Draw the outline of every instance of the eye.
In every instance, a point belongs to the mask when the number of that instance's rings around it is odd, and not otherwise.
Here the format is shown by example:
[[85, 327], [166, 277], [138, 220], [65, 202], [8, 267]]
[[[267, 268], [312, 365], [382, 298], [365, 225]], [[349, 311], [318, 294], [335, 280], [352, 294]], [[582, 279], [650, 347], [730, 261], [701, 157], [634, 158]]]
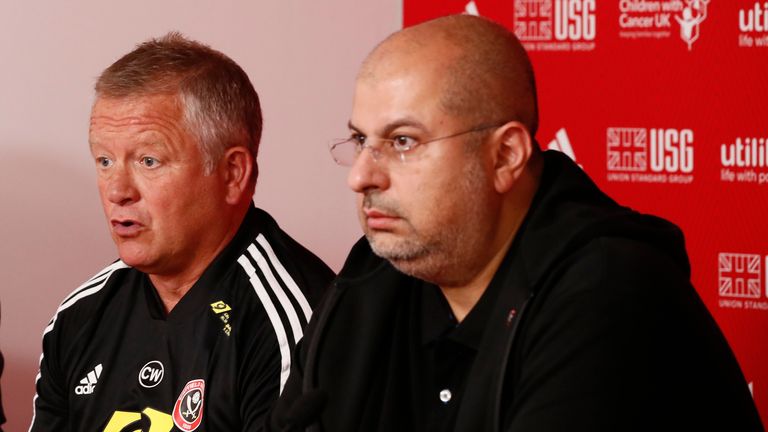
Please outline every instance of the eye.
[[357, 151], [360, 152], [365, 147], [365, 143], [367, 138], [366, 136], [358, 133], [353, 133], [350, 137], [349, 141], [353, 143], [354, 144]]
[[95, 160], [98, 167], [103, 168], [107, 168], [111, 166], [112, 166], [113, 162], [112, 160], [104, 156], [100, 156], [95, 158]]
[[407, 151], [411, 149], [418, 144], [418, 141], [414, 138], [408, 136], [402, 135], [396, 135], [392, 140], [392, 145], [394, 150], [398, 152], [403, 152]]
[[160, 163], [156, 158], [148, 156], [145, 156], [140, 159], [139, 163], [144, 166], [148, 168], [156, 168]]

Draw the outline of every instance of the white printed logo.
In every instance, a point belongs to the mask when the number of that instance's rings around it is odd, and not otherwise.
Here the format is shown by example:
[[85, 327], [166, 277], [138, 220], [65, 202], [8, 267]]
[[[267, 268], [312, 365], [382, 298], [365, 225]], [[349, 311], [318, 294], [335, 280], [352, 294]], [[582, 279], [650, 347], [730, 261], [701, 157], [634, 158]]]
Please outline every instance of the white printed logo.
[[719, 293], [722, 297], [745, 298], [760, 298], [761, 294], [761, 256], [754, 254], [720, 253], [718, 270], [719, 276]]
[[753, 6], [747, 9], [739, 9], [739, 41], [738, 45], [741, 47], [768, 47], [768, 2], [764, 2], [761, 6], [760, 1], [756, 1]]
[[596, 25], [596, 0], [514, 0], [514, 31], [528, 51], [587, 51], [595, 49]]
[[700, 26], [707, 16], [707, 6], [710, 0], [686, 0], [686, 5], [683, 9], [681, 15], [674, 16], [680, 27], [680, 38], [687, 44], [690, 51], [693, 43], [700, 37]]
[[[718, 258], [718, 278], [719, 306], [725, 308], [739, 309], [768, 310], [768, 301], [763, 300], [762, 284], [764, 272], [763, 258], [760, 254], [744, 253], [719, 253]], [[768, 256], [765, 256], [765, 265], [768, 266]]]
[[762, 137], [737, 137], [732, 143], [726, 144], [721, 144], [720, 152], [721, 160], [721, 170], [720, 177], [721, 181], [730, 182], [768, 184], [768, 138]]
[[76, 395], [89, 395], [93, 393], [95, 389], [98, 380], [101, 374], [102, 370], [102, 364], [98, 364], [94, 369], [87, 373], [85, 377], [80, 380], [80, 385], [76, 386], [74, 391]]
[[[578, 163], [576, 160], [576, 156], [573, 149], [566, 131], [563, 127], [556, 132], [555, 137], [548, 145], [547, 149], [559, 151], [565, 154], [570, 157], [573, 161]], [[580, 168], [582, 166], [579, 164]]]
[[465, 7], [465, 14], [476, 16], [480, 16], [480, 14], [474, 0], [469, 2], [468, 2]]
[[694, 42], [699, 39], [701, 32], [701, 25], [707, 17], [707, 8], [710, 0], [619, 0], [619, 36], [628, 39], [663, 39], [670, 38], [672, 34], [672, 17], [679, 27], [679, 36], [687, 45], [690, 51]]
[[157, 386], [162, 381], [164, 374], [164, 367], [162, 363], [158, 361], [150, 361], [141, 368], [138, 378], [140, 385], [146, 388], [152, 388]]
[[647, 129], [643, 128], [612, 127], [607, 129], [607, 168], [609, 181], [624, 182], [668, 183], [681, 183], [686, 184], [693, 182], [694, 154], [694, 132], [690, 129], [658, 128]]

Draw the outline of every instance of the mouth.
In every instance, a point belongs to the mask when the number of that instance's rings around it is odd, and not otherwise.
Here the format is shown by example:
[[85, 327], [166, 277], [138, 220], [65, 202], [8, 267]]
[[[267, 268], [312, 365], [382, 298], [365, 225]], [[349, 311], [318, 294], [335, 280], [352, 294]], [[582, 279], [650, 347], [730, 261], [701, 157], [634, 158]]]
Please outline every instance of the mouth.
[[395, 223], [401, 218], [395, 214], [385, 212], [377, 209], [365, 208], [363, 210], [365, 217], [365, 222], [368, 228], [372, 230], [381, 230], [388, 231], [393, 230]]
[[110, 222], [112, 227], [112, 231], [119, 237], [133, 237], [137, 235], [142, 228], [142, 225], [137, 221], [129, 219], [112, 219]]

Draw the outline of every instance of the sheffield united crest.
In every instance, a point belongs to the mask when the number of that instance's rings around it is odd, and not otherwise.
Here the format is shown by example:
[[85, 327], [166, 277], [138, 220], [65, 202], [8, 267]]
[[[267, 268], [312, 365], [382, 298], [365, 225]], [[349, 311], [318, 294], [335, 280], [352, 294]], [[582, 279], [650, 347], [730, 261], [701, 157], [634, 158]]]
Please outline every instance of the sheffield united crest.
[[175, 404], [173, 412], [173, 421], [177, 428], [183, 431], [193, 431], [198, 428], [201, 423], [203, 415], [204, 397], [204, 393], [205, 384], [203, 379], [197, 379], [188, 382], [181, 392]]

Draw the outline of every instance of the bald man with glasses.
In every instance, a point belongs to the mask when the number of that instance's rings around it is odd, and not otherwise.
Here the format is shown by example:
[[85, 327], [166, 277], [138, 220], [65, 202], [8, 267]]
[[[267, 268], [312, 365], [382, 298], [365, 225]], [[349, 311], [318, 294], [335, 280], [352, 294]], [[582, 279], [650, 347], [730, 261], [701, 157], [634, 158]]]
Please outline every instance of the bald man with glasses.
[[377, 431], [534, 431], [761, 430], [760, 421], [743, 375], [725, 339], [691, 285], [688, 260], [681, 231], [665, 220], [631, 211], [605, 196], [576, 164], [559, 152], [542, 152], [535, 140], [538, 116], [533, 70], [526, 54], [514, 35], [498, 24], [471, 16], [448, 16], [397, 32], [376, 47], [365, 61], [357, 78], [348, 138], [332, 143], [331, 154], [339, 164], [349, 166], [348, 184], [357, 196], [358, 214], [365, 237], [354, 246], [329, 295], [308, 326], [284, 392], [271, 415], [270, 430]]

